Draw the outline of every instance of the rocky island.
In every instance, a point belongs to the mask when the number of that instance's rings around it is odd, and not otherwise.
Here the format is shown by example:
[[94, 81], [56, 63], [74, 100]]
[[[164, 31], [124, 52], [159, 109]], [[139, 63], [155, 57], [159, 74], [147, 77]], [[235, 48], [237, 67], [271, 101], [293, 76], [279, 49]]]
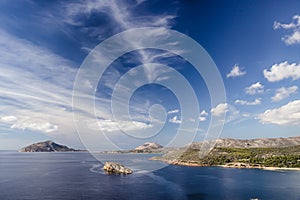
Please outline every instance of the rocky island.
[[139, 146], [134, 149], [130, 150], [121, 150], [109, 151], [105, 151], [102, 153], [110, 154], [127, 153], [165, 153], [168, 149], [169, 148], [164, 147], [159, 144], [155, 142], [147, 142]]
[[20, 149], [19, 152], [70, 152], [81, 151], [83, 150], [78, 150], [70, 148], [66, 146], [58, 144], [50, 140], [47, 141], [35, 143]]
[[224, 139], [218, 139], [214, 148], [204, 157], [200, 158], [200, 149], [203, 142], [196, 142], [186, 147], [172, 150], [164, 154], [164, 155], [151, 158], [153, 160], [158, 160], [177, 165], [196, 166], [219, 166], [241, 168], [291, 168], [300, 169], [300, 137], [291, 137], [289, 138], [269, 138], [259, 139], [243, 140], [223, 138]]
[[109, 173], [122, 174], [132, 174], [132, 170], [118, 163], [114, 162], [106, 162], [104, 166], [103, 165], [103, 170], [104, 170]]
[[161, 152], [161, 151], [163, 148], [164, 147], [159, 144], [154, 142], [147, 142], [137, 147], [133, 150], [129, 151], [131, 152], [136, 153], [157, 153]]

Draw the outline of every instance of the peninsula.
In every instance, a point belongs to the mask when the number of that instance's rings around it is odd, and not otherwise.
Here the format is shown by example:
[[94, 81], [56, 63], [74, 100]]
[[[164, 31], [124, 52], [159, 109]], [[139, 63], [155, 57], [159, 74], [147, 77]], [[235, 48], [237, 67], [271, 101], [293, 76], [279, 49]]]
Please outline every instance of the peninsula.
[[300, 169], [300, 137], [292, 137], [288, 138], [270, 138], [246, 140], [230, 139], [226, 138], [215, 141], [207, 141], [210, 142], [216, 142], [215, 146], [205, 157], [200, 157], [200, 149], [203, 142], [196, 142], [186, 147], [181, 148], [168, 151], [164, 155], [151, 158], [151, 160], [158, 160], [172, 164], [190, 166], [217, 166], [241, 168], [261, 168], [265, 169], [270, 168], [270, 169], [277, 168], [291, 168]]

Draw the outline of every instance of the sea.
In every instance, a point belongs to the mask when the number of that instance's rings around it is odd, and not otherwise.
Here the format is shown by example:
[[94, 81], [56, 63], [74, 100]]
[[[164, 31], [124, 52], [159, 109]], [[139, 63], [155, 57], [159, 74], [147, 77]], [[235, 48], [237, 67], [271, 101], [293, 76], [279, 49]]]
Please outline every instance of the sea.
[[[153, 161], [147, 160], [155, 154], [96, 154], [93, 156], [87, 152], [51, 153], [23, 153], [8, 151], [0, 151], [0, 200], [95, 200], [154, 200], [158, 199], [167, 200], [171, 199], [182, 200], [220, 200], [224, 199], [233, 200], [248, 200], [252, 199], [281, 200], [300, 200], [300, 171], [271, 171], [256, 169], [242, 169], [215, 167], [193, 167], [170, 165], [163, 165], [158, 161]], [[104, 160], [118, 162], [133, 169], [134, 173], [130, 175], [120, 175], [106, 174], [102, 169]]]

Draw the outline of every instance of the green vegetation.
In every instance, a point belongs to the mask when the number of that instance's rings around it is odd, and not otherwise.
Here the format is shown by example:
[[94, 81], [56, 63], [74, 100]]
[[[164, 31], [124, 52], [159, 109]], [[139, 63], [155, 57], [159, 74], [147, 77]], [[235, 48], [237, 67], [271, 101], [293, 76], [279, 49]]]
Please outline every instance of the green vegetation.
[[245, 163], [254, 166], [277, 167], [287, 167], [300, 168], [300, 146], [291, 146], [293, 147], [271, 148], [223, 148], [218, 147], [213, 149], [207, 156], [201, 159], [199, 157], [199, 150], [190, 148], [181, 155], [178, 160], [181, 162], [192, 163], [196, 163], [200, 165], [210, 165], [208, 166], [217, 165], [224, 165], [230, 163], [236, 162]]

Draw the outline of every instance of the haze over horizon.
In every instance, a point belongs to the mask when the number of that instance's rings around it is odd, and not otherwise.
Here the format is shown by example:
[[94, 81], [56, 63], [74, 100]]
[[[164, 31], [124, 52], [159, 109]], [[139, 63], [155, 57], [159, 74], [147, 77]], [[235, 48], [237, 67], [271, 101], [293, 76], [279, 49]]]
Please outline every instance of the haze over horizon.
[[[78, 115], [87, 127], [86, 134], [90, 134], [88, 138], [104, 150], [108, 147], [107, 138], [114, 144], [121, 148], [130, 148], [138, 146], [146, 141], [157, 142], [164, 146], [175, 137], [176, 131], [187, 121], [199, 124], [194, 141], [199, 141], [203, 139], [209, 127], [211, 118], [227, 113], [221, 137], [245, 139], [299, 136], [300, 116], [300, 1], [275, 2], [270, 0], [262, 1], [188, 1], [127, 0], [123, 1], [41, 1], [28, 0], [19, 2], [11, 1], [0, 1], [0, 128], [0, 150], [18, 149], [32, 143], [46, 140], [50, 140], [76, 148], [84, 148], [76, 131], [72, 114]], [[85, 99], [85, 93], [80, 93], [82, 100], [80, 106], [72, 106], [72, 94], [76, 75], [84, 60], [93, 49], [104, 40], [118, 33], [140, 27], [152, 27], [154, 31], [146, 33], [151, 37], [164, 35], [167, 28], [187, 35], [203, 46], [215, 63], [223, 80], [226, 93], [226, 101], [215, 105], [211, 105], [209, 89], [203, 77], [198, 74], [191, 64], [179, 56], [160, 49], [141, 49], [126, 53], [112, 63], [105, 71], [95, 88], [91, 82], [87, 81], [85, 86], [95, 91], [95, 111], [90, 113], [90, 105]], [[126, 120], [116, 122], [111, 110], [111, 99], [116, 85], [123, 75], [128, 73], [137, 66], [147, 63], [157, 63], [169, 66], [181, 73], [195, 91], [199, 106], [199, 113], [197, 118], [182, 119], [182, 104], [175, 94], [166, 87], [156, 84], [147, 84], [135, 90], [129, 101], [129, 107], [132, 123]], [[163, 114], [167, 120], [158, 136], [131, 139], [119, 129], [118, 122], [127, 131], [145, 132], [154, 128], [155, 124], [161, 125], [159, 120]], [[154, 80], [166, 80], [171, 78], [167, 71], [157, 66], [144, 69], [142, 76], [150, 82]], [[165, 108], [165, 113], [148, 112], [155, 107], [158, 103]], [[132, 38], [127, 45], [138, 46], [138, 41]], [[185, 134], [189, 135], [192, 130], [185, 129]], [[96, 134], [104, 131], [105, 137]], [[191, 103], [190, 110], [195, 109]]]

